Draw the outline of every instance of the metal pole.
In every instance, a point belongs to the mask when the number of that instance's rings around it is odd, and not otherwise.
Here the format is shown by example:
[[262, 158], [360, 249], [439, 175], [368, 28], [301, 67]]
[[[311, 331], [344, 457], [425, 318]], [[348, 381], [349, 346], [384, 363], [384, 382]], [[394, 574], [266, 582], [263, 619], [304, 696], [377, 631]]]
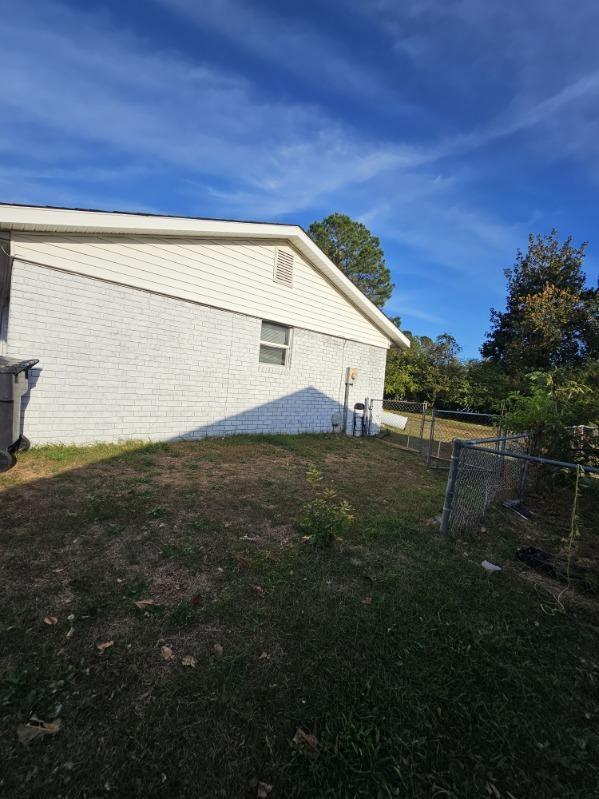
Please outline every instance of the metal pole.
[[441, 535], [448, 535], [450, 531], [450, 526], [453, 502], [455, 495], [455, 488], [459, 470], [459, 463], [463, 442], [459, 439], [454, 438], [447, 485], [441, 520], [440, 529]]
[[522, 466], [517, 493], [518, 499], [523, 500], [525, 496], [529, 462], [525, 461]]
[[[528, 477], [528, 470], [529, 464], [526, 460], [522, 465], [522, 466], [518, 488], [518, 498], [522, 501], [524, 498], [526, 490]], [[526, 449], [528, 454], [530, 451], [530, 440], [528, 440]]]
[[346, 378], [345, 391], [343, 413], [343, 433], [347, 436], [348, 406], [349, 395], [350, 383]]
[[366, 397], [364, 403], [364, 416], [362, 428], [362, 436], [369, 436], [369, 399], [370, 398]]
[[427, 468], [431, 468], [430, 467], [432, 456], [432, 451], [435, 422], [435, 407], [433, 406], [431, 414], [431, 422], [429, 438], [429, 445], [426, 464]]
[[421, 416], [420, 431], [419, 435], [420, 439], [420, 451], [422, 454], [423, 446], [423, 442], [425, 421], [427, 408], [427, 403], [426, 401], [422, 403], [421, 410]]

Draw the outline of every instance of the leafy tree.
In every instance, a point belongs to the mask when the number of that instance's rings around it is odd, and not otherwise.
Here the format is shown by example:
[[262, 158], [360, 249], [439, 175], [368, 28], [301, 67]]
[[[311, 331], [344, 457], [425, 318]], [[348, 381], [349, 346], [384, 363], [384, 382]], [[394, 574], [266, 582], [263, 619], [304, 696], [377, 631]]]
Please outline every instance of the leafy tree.
[[413, 378], [423, 394], [422, 398], [434, 403], [462, 405], [466, 398], [465, 368], [458, 357], [460, 347], [454, 337], [447, 333], [443, 333], [433, 340], [425, 336], [419, 338], [413, 371]]
[[500, 412], [504, 401], [508, 394], [514, 387], [510, 379], [501, 366], [490, 360], [471, 359], [465, 363], [467, 387], [467, 404], [473, 410], [481, 412]]
[[396, 396], [402, 398], [456, 405], [464, 404], [467, 397], [466, 369], [458, 357], [460, 348], [453, 336], [445, 333], [440, 335], [434, 340], [426, 336], [411, 336], [411, 348], [403, 352], [391, 351], [388, 356], [385, 389], [386, 396]]
[[406, 353], [395, 348], [390, 348], [387, 353], [384, 393], [386, 397], [399, 398], [404, 398], [409, 397], [413, 394], [417, 387], [412, 375], [412, 371], [411, 358]]
[[573, 459], [573, 439], [572, 426], [593, 423], [593, 416], [597, 409], [597, 403], [593, 396], [593, 388], [579, 379], [574, 379], [565, 371], [560, 370], [552, 372], [534, 372], [528, 375], [530, 386], [527, 393], [513, 392], [508, 396], [506, 412], [503, 417], [503, 423], [506, 429], [516, 432], [528, 432], [531, 436], [531, 448], [534, 452], [556, 458]]
[[586, 286], [582, 265], [585, 257], [586, 243], [578, 247], [573, 246], [571, 236], [560, 244], [556, 229], [547, 235], [530, 236], [527, 253], [518, 252], [514, 267], [505, 271], [507, 282], [506, 311], [491, 310], [491, 330], [481, 349], [482, 356], [500, 365], [510, 374], [523, 374], [534, 371], [549, 371], [555, 368], [580, 365], [585, 359], [597, 357], [599, 334], [597, 291]]
[[394, 287], [389, 269], [386, 267], [384, 255], [379, 239], [370, 232], [366, 226], [344, 214], [334, 213], [321, 220], [313, 222], [308, 229], [308, 235], [320, 248], [368, 298], [379, 308], [390, 298]]

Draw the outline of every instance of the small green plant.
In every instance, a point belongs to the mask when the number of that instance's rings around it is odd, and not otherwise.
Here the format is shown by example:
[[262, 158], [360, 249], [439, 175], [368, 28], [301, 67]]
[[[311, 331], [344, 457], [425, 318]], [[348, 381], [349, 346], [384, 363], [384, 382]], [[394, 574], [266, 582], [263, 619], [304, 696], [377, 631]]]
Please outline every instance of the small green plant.
[[312, 543], [319, 546], [330, 546], [338, 536], [346, 530], [353, 521], [352, 508], [346, 500], [338, 500], [336, 492], [332, 487], [322, 487], [323, 476], [316, 467], [311, 467], [308, 471], [306, 477], [314, 493], [314, 498], [308, 502], [304, 504], [303, 515], [299, 525], [302, 532], [309, 536]]
[[147, 511], [147, 515], [153, 518], [161, 518], [165, 516], [167, 511], [163, 506], [158, 506], [151, 508]]
[[197, 531], [208, 531], [214, 529], [215, 523], [207, 519], [202, 518], [198, 518], [188, 522], [187, 526]]
[[171, 623], [177, 626], [187, 626], [193, 622], [197, 614], [197, 610], [191, 602], [187, 600], [183, 600], [176, 605], [171, 614], [170, 619]]
[[139, 599], [146, 593], [148, 589], [147, 585], [144, 580], [137, 580], [137, 581], [129, 585], [126, 590], [127, 596], [134, 600]]
[[196, 555], [198, 551], [194, 545], [187, 541], [183, 540], [179, 542], [170, 542], [165, 544], [162, 548], [161, 552], [163, 556], [170, 559], [173, 558], [178, 558], [187, 559]]

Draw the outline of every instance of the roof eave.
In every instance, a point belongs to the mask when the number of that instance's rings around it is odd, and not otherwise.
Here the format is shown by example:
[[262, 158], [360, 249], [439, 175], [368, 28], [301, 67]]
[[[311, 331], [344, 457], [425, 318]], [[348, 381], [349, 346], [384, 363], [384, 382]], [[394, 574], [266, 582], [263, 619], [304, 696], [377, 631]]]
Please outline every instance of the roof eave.
[[272, 223], [248, 222], [138, 214], [123, 212], [91, 211], [60, 208], [0, 204], [0, 230], [29, 232], [126, 234], [189, 237], [205, 237], [284, 239], [290, 242], [362, 312], [393, 344], [404, 350], [410, 346], [409, 340], [344, 274], [320, 249], [300, 226]]

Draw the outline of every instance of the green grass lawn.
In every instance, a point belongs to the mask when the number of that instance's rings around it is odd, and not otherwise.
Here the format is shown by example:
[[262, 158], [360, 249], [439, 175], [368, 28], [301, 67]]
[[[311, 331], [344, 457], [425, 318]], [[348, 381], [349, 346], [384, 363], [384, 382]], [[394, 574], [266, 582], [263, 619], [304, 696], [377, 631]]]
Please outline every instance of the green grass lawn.
[[[326, 436], [243, 437], [176, 444], [46, 448], [23, 454], [14, 470], [0, 477], [1, 704], [0, 795], [8, 797], [260, 797], [473, 797], [577, 799], [597, 795], [599, 779], [597, 608], [567, 600], [553, 601], [551, 585], [527, 577], [515, 558], [516, 522], [500, 514], [480, 540], [442, 540], [435, 519], [442, 506], [446, 475], [426, 471], [419, 457], [380, 441]], [[310, 493], [304, 474], [312, 463], [353, 507], [356, 519], [343, 540], [324, 552], [303, 541], [296, 526]], [[33, 717], [61, 726], [25, 745], [16, 732]], [[484, 557], [500, 560], [505, 570], [490, 576], [479, 566]]]

